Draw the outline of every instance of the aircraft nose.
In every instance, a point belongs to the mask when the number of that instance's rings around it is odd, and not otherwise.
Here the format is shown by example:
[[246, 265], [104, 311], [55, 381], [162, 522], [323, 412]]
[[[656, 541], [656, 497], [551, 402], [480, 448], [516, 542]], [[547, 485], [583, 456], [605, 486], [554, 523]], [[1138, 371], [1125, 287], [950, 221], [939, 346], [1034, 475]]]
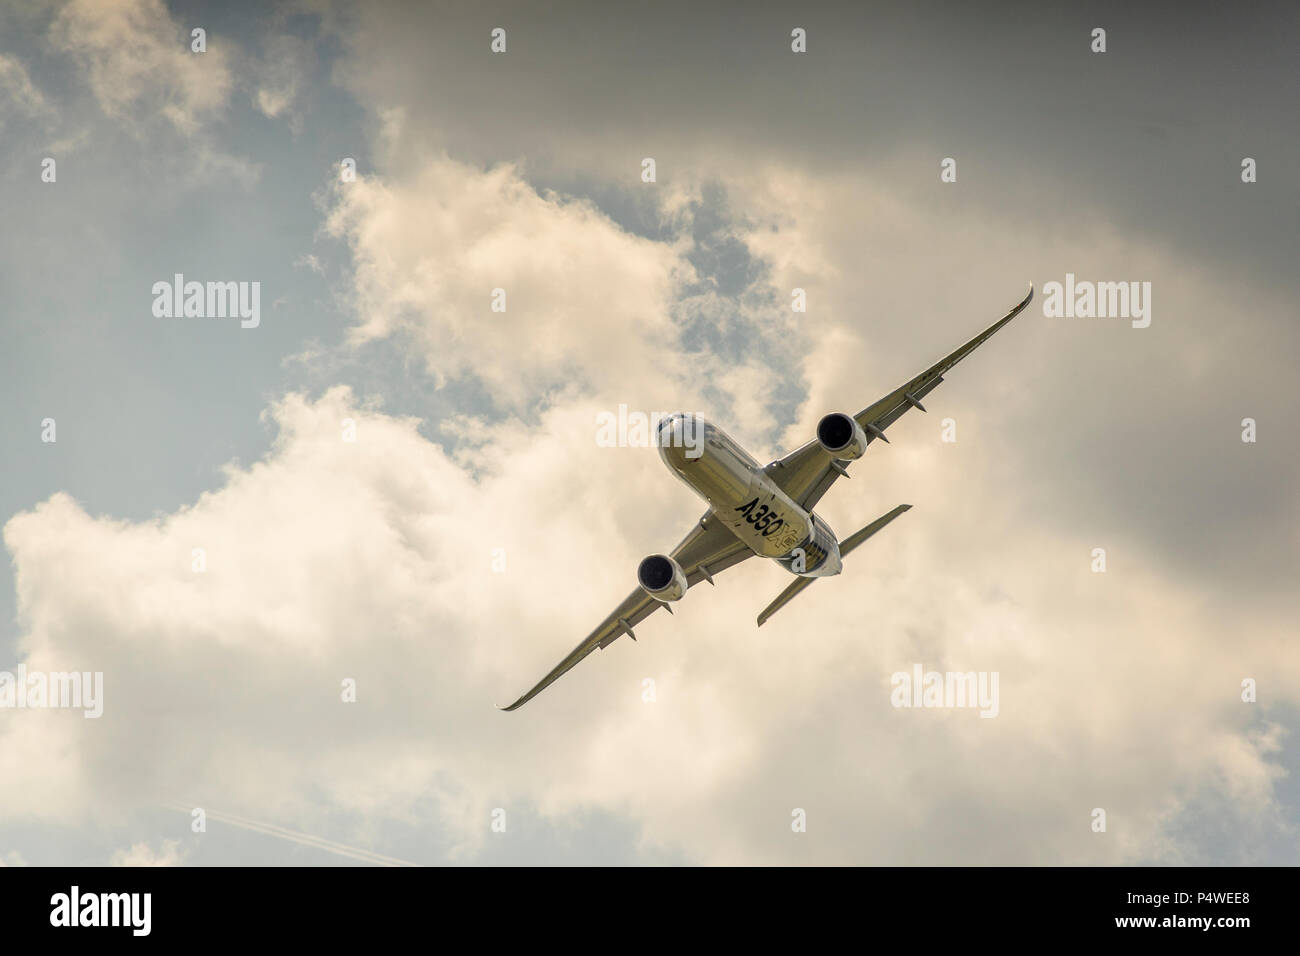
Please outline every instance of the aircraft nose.
[[662, 460], [672, 468], [680, 469], [689, 462], [693, 462], [697, 458], [688, 456], [687, 427], [688, 423], [685, 414], [676, 413], [663, 419], [659, 424], [657, 434], [657, 443]]

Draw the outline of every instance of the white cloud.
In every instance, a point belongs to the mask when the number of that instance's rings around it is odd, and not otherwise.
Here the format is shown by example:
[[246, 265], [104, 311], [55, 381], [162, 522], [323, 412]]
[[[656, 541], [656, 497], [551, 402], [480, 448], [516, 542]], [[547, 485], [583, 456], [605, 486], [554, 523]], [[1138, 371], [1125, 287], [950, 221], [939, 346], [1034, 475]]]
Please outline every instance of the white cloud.
[[[308, 791], [320, 790], [342, 806], [374, 813], [404, 813], [434, 794], [457, 840], [473, 842], [492, 798], [508, 792], [552, 805], [549, 789], [532, 784], [558, 774], [584, 800], [610, 786], [621, 795], [628, 783], [610, 779], [604, 748], [624, 749], [587, 720], [588, 707], [639, 712], [639, 683], [589, 682], [565, 722], [599, 738], [563, 757], [537, 752], [538, 726], [492, 708], [557, 652], [557, 643], [590, 626], [612, 594], [627, 588], [629, 555], [610, 561], [609, 517], [591, 514], [588, 497], [566, 495], [572, 465], [632, 488], [645, 481], [626, 450], [596, 449], [588, 415], [568, 414], [548, 439], [485, 451], [487, 477], [474, 481], [415, 431], [414, 423], [358, 409], [345, 390], [334, 390], [314, 404], [292, 396], [274, 410], [283, 433], [271, 458], [246, 471], [231, 470], [228, 485], [160, 522], [137, 524], [92, 518], [63, 494], [8, 522], [5, 542], [20, 557], [19, 589], [29, 667], [59, 661], [105, 672], [105, 714], [98, 721], [62, 721], [50, 712], [19, 713], [3, 733], [7, 778], [32, 784], [5, 789], [5, 812], [20, 817], [65, 820], [100, 803], [146, 805], [174, 795], [272, 816], [303, 812]], [[736, 759], [709, 741], [739, 729], [707, 699], [665, 717], [671, 727], [690, 717], [697, 746], [674, 757], [697, 781], [710, 764], [718, 771]], [[509, 575], [490, 571], [492, 546], [507, 547]], [[340, 702], [340, 681], [358, 680], [358, 704]], [[510, 635], [532, 636], [530, 653], [516, 660]], [[649, 505], [671, 496], [671, 484], [661, 481], [643, 500]], [[208, 572], [191, 572], [193, 547], [206, 549]], [[341, 441], [341, 421], [358, 420], [358, 442]], [[514, 486], [527, 473], [541, 498], [520, 496]], [[680, 729], [650, 746], [665, 760]], [[603, 559], [583, 575], [573, 550]], [[87, 586], [75, 598], [59, 583], [75, 576]], [[36, 752], [68, 755], [64, 772]], [[567, 607], [550, 606], [562, 581]], [[540, 501], [547, 502], [545, 524], [534, 521]], [[538, 634], [538, 612], [553, 624]]]
[[[1244, 814], [1269, 804], [1271, 746], [1250, 744], [1249, 719], [1234, 699], [1232, 651], [1217, 639], [1226, 622], [1169, 581], [1139, 570], [1094, 577], [1078, 558], [1078, 543], [1051, 538], [1002, 511], [973, 516], [960, 499], [943, 500], [955, 466], [938, 447], [919, 445], [892, 453], [884, 489], [847, 508], [856, 513], [883, 511], [896, 484], [924, 504], [851, 559], [844, 579], [822, 582], [758, 632], [751, 617], [785, 583], [774, 569], [751, 562], [686, 599], [675, 618], [663, 616], [589, 661], [515, 715], [491, 709], [542, 674], [630, 588], [636, 558], [675, 541], [699, 509], [645, 450], [596, 449], [582, 404], [548, 411], [538, 429], [492, 425], [476, 479], [417, 433], [414, 421], [387, 417], [337, 388], [315, 402], [291, 395], [272, 411], [281, 432], [273, 453], [186, 509], [146, 524], [93, 518], [63, 494], [8, 522], [29, 666], [104, 670], [105, 715], [96, 722], [43, 711], [18, 714], [0, 736], [7, 786], [0, 801], [6, 819], [66, 820], [99, 804], [141, 806], [175, 795], [277, 820], [311, 819], [317, 800], [370, 817], [425, 818], [431, 805], [455, 844], [470, 852], [486, 836], [490, 807], [532, 805], [561, 820], [582, 809], [602, 809], [639, 825], [643, 841], [704, 861], [1121, 861], [1148, 852], [1181, 785], [1224, 777]], [[916, 661], [938, 669], [990, 669], [1002, 673], [1000, 717], [890, 709], [888, 675]], [[792, 843], [788, 813], [798, 805], [811, 815], [806, 843]], [[1112, 837], [1089, 833], [1091, 807], [1108, 808]], [[340, 702], [341, 679], [357, 680], [358, 703]], [[641, 680], [656, 678], [659, 702], [641, 703]], [[506, 548], [507, 573], [491, 571], [491, 548]], [[208, 572], [191, 572], [192, 548], [206, 549]], [[357, 442], [341, 441], [341, 421], [357, 420]], [[1268, 633], [1268, 614], [1258, 611], [1247, 626]], [[968, 832], [970, 818], [986, 820], [987, 832]]]
[[[366, 177], [339, 186], [328, 220], [328, 231], [349, 241], [354, 259], [359, 322], [353, 338], [358, 344], [397, 335], [417, 348], [429, 371], [442, 381], [466, 377], [480, 379], [507, 408], [528, 407], [541, 392], [574, 384], [599, 391], [635, 391], [649, 365], [668, 360], [675, 335], [670, 314], [675, 286], [690, 272], [673, 247], [627, 234], [588, 202], [537, 192], [509, 164], [483, 171], [444, 157], [430, 160], [415, 177], [398, 181]], [[494, 289], [504, 289], [506, 312], [492, 312]]]
[[135, 843], [127, 849], [121, 849], [114, 852], [109, 865], [116, 867], [170, 867], [183, 865], [185, 854], [178, 840], [165, 839], [156, 851], [149, 843], [143, 842]]

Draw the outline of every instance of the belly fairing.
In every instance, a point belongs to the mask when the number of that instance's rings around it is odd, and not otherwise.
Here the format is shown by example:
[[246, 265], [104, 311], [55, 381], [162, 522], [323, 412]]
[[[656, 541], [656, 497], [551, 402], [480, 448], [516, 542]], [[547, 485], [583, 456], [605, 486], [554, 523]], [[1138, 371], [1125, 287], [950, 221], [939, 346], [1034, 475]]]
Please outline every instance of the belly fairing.
[[836, 576], [842, 569], [842, 561], [836, 536], [831, 528], [814, 515], [811, 519], [812, 530], [809, 537], [777, 560], [793, 574], [808, 577]]

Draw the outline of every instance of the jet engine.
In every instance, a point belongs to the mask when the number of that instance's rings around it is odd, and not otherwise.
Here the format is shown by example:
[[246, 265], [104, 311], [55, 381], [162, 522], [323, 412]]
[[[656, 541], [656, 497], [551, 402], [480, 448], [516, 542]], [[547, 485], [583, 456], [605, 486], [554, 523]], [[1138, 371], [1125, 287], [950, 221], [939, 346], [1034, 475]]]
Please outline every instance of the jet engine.
[[822, 418], [818, 424], [816, 432], [819, 443], [827, 453], [840, 460], [856, 460], [865, 453], [868, 442], [865, 432], [852, 416], [841, 413], [831, 413]]
[[662, 602], [676, 601], [682, 598], [687, 591], [688, 585], [684, 571], [678, 563], [669, 556], [661, 554], [655, 554], [644, 558], [638, 567], [637, 577], [640, 587], [650, 596]]

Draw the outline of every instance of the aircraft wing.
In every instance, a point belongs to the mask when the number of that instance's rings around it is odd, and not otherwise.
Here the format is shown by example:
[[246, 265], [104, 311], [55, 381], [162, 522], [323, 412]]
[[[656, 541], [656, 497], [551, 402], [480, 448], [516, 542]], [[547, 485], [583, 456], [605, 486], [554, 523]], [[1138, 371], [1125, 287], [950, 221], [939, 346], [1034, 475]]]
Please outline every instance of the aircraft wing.
[[[712, 581], [712, 576], [752, 556], [753, 552], [724, 525], [714, 519], [711, 512], [706, 512], [695, 526], [671, 553], [685, 573], [689, 587], [703, 580]], [[603, 648], [625, 633], [635, 639], [632, 628], [662, 606], [671, 610], [671, 606], [653, 598], [638, 587], [611, 612], [609, 616], [534, 687], [510, 705], [501, 709], [511, 712], [526, 703], [573, 667], [595, 649]]]
[[[912, 407], [922, 407], [920, 400], [943, 381], [943, 375], [1026, 308], [1033, 297], [1033, 287], [1031, 283], [1027, 296], [1006, 315], [956, 350], [854, 416], [865, 432], [868, 444], [883, 435], [885, 429]], [[811, 510], [840, 475], [846, 473], [848, 461], [832, 459], [814, 439], [765, 467], [767, 472], [780, 487], [804, 508]]]

